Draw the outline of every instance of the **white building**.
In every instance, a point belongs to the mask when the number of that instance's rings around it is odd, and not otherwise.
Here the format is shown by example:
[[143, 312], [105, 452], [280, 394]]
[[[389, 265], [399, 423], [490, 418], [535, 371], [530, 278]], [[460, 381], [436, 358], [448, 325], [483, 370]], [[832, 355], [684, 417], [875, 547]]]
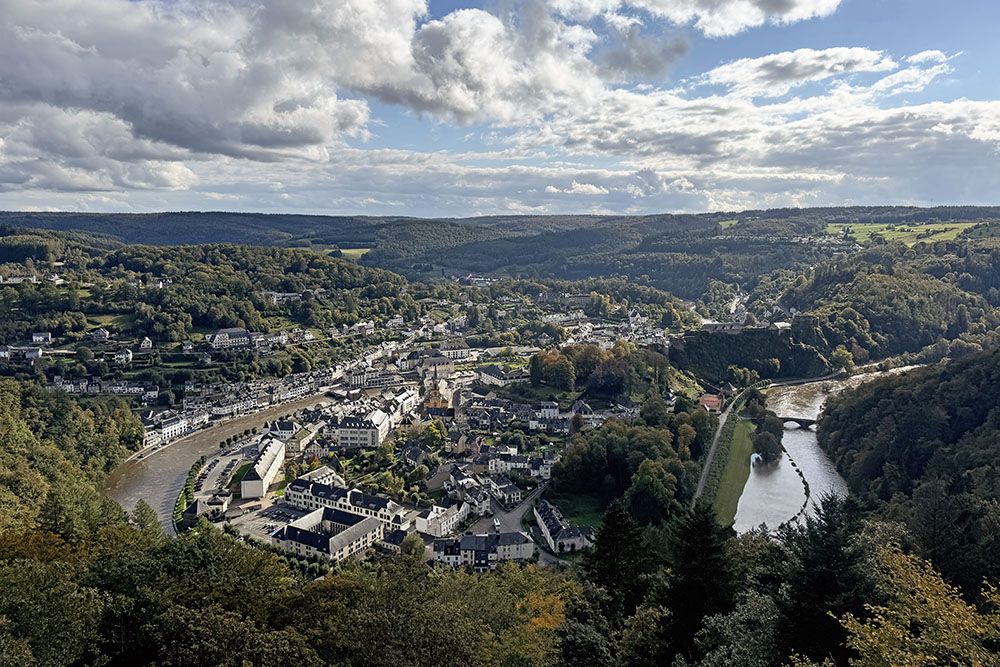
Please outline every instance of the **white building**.
[[589, 548], [593, 545], [593, 530], [589, 528], [582, 528], [569, 526], [557, 508], [548, 502], [540, 499], [535, 504], [533, 511], [538, 526], [551, 551], [556, 554], [576, 551]]
[[286, 552], [307, 558], [314, 557], [335, 561], [339, 561], [362, 555], [382, 541], [385, 533], [384, 526], [379, 520], [328, 507], [324, 507], [313, 511], [286, 525], [273, 534], [272, 539], [274, 545]]
[[32, 334], [32, 343], [46, 345], [51, 344], [52, 340], [52, 335], [48, 332], [36, 332]]
[[267, 438], [261, 442], [262, 447], [259, 454], [245, 474], [241, 481], [241, 497], [246, 498], [260, 498], [264, 497], [269, 487], [279, 473], [284, 462], [285, 448], [284, 442], [275, 438]]
[[372, 423], [376, 429], [378, 434], [378, 441], [376, 445], [381, 444], [387, 437], [392, 427], [391, 419], [387, 413], [380, 409], [375, 409], [366, 415], [366, 420]]
[[189, 421], [186, 417], [174, 417], [164, 420], [160, 425], [160, 430], [163, 441], [169, 441], [188, 433], [191, 429]]
[[540, 403], [539, 415], [541, 419], [555, 419], [559, 417], [559, 404], [552, 401], [544, 401]]
[[377, 448], [381, 442], [380, 429], [369, 419], [357, 417], [345, 417], [332, 428], [334, 437], [339, 447], [348, 449], [361, 448]]
[[524, 378], [524, 374], [519, 372], [506, 370], [496, 365], [481, 366], [477, 370], [477, 379], [484, 385], [505, 387]]
[[406, 518], [406, 509], [389, 499], [364, 493], [356, 489], [350, 489], [311, 481], [301, 476], [286, 486], [284, 500], [293, 506], [306, 510], [312, 510], [329, 507], [377, 519], [384, 523], [388, 530], [407, 529], [410, 523]]
[[440, 354], [453, 360], [458, 360], [465, 359], [471, 356], [471, 351], [468, 345], [463, 341], [449, 341], [440, 346]]
[[535, 545], [528, 536], [520, 532], [508, 532], [510, 533], [466, 535], [455, 539], [436, 539], [433, 546], [435, 560], [449, 565], [453, 567], [470, 566], [477, 571], [485, 571], [494, 569], [503, 561], [521, 561], [531, 559], [535, 552]]
[[133, 359], [133, 353], [128, 348], [122, 348], [114, 353], [114, 363], [121, 365], [127, 365], [131, 363]]
[[288, 441], [302, 427], [299, 423], [293, 420], [287, 419], [277, 420], [270, 426], [268, 432], [269, 435], [284, 442]]
[[468, 518], [470, 511], [469, 504], [458, 500], [448, 507], [437, 505], [423, 511], [417, 516], [416, 527], [419, 532], [440, 538], [455, 532], [463, 521]]
[[234, 328], [219, 329], [210, 339], [211, 346], [216, 349], [222, 349], [244, 347], [249, 347], [251, 344], [251, 338], [250, 334], [245, 328]]

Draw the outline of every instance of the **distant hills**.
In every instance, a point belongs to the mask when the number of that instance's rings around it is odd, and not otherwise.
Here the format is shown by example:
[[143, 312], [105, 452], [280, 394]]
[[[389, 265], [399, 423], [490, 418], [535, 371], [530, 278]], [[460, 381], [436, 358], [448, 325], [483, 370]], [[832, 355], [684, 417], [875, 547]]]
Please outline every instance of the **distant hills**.
[[[689, 215], [605, 216], [581, 215], [545, 216], [499, 216], [456, 219], [425, 219], [402, 217], [328, 216], [218, 212], [171, 212], [147, 214], [35, 213], [0, 212], [0, 224], [9, 228], [36, 228], [98, 235], [105, 244], [109, 237], [128, 244], [172, 245], [227, 242], [236, 244], [312, 248], [322, 251], [341, 249], [369, 249], [362, 261], [367, 265], [389, 269], [415, 280], [448, 274], [497, 273], [530, 278], [580, 279], [594, 277], [621, 276], [664, 289], [687, 298], [699, 298], [713, 281], [753, 286], [758, 277], [780, 270], [811, 266], [850, 247], [863, 234], [843, 235], [844, 226], [869, 225], [867, 234], [878, 233], [894, 238], [886, 229], [946, 223], [984, 223], [1000, 222], [1000, 207], [853, 207], [849, 208], [786, 209]], [[903, 239], [920, 239], [919, 233], [908, 233]]]

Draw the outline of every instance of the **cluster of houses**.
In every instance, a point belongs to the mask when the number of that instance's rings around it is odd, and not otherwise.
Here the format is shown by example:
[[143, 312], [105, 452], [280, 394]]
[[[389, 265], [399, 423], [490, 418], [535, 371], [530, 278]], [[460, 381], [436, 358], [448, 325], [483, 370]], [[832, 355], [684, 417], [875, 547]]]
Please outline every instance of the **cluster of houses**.
[[[218, 420], [245, 414], [251, 414], [269, 406], [280, 404], [318, 393], [324, 387], [334, 382], [337, 376], [333, 370], [327, 369], [292, 375], [281, 379], [273, 379], [223, 385], [200, 385], [190, 382], [185, 385], [183, 399], [180, 405], [173, 408], [149, 411], [141, 415], [145, 429], [145, 446], [149, 447], [163, 444], [189, 433], [213, 420]], [[64, 384], [59, 389], [67, 390]]]
[[[483, 516], [493, 513], [495, 503], [502, 507], [511, 508], [523, 501], [524, 491], [506, 475], [502, 469], [491, 467], [489, 472], [477, 472], [472, 464], [456, 464], [452, 465], [444, 488], [449, 498], [469, 505], [468, 514]], [[504, 454], [498, 456], [517, 456]]]
[[585, 401], [579, 400], [574, 403], [567, 412], [562, 412], [558, 403], [551, 401], [543, 401], [537, 404], [527, 404], [508, 399], [488, 396], [473, 396], [463, 408], [464, 416], [469, 426], [476, 429], [488, 431], [506, 430], [513, 422], [518, 421], [530, 431], [543, 432], [554, 434], [570, 434], [574, 417], [579, 416], [584, 426], [590, 428], [596, 427], [603, 423], [604, 417], [597, 414]]
[[275, 531], [271, 537], [272, 543], [281, 550], [303, 557], [313, 557], [333, 561], [337, 561], [367, 553], [372, 547], [383, 546], [391, 550], [397, 549], [403, 538], [412, 526], [408, 510], [392, 500], [347, 487], [339, 476], [329, 468], [321, 467], [289, 483], [285, 490], [284, 502], [306, 513]]
[[453, 567], [469, 567], [478, 572], [493, 570], [503, 561], [527, 561], [535, 555], [536, 545], [524, 532], [504, 532], [485, 534], [471, 534], [449, 539], [439, 539], [434, 541], [433, 546], [434, 560]]
[[298, 328], [287, 331], [281, 331], [273, 333], [251, 332], [244, 328], [238, 327], [220, 329], [206, 337], [206, 341], [212, 350], [251, 349], [264, 352], [276, 349], [280, 349], [291, 343], [306, 343], [318, 340], [312, 332]]
[[76, 395], [113, 395], [139, 398], [143, 404], [156, 401], [159, 395], [159, 387], [155, 384], [132, 382], [124, 380], [111, 380], [105, 381], [95, 378], [85, 378], [77, 380], [71, 380], [57, 377], [50, 383], [49, 388]]

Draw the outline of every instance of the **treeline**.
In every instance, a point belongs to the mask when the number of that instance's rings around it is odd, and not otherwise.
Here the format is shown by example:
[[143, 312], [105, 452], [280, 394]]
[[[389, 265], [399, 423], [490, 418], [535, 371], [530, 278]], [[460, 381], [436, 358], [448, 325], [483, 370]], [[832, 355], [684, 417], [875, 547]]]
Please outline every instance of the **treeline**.
[[677, 665], [707, 667], [840, 667], [882, 667], [901, 665], [993, 665], [999, 661], [1000, 617], [994, 606], [999, 601], [995, 589], [985, 588], [982, 606], [971, 605], [928, 564], [899, 545], [904, 536], [895, 525], [870, 519], [857, 500], [827, 497], [801, 524], [781, 526], [773, 536], [755, 531], [732, 539], [716, 524], [713, 510], [703, 505], [677, 515], [665, 528], [641, 526], [621, 500], [610, 505], [593, 550], [583, 561], [583, 593], [567, 605], [567, 621], [559, 631], [561, 664], [606, 667]]
[[129, 454], [142, 446], [144, 431], [141, 423], [123, 402], [115, 400], [92, 400], [78, 402], [30, 383], [0, 378], [0, 533], [40, 527], [74, 538], [94, 533], [115, 509], [114, 504], [101, 498], [94, 486], [107, 472]]
[[920, 553], [931, 560], [947, 577], [969, 591], [977, 590], [984, 578], [992, 582], [1000, 579], [1000, 469], [1000, 351], [994, 351], [868, 383], [831, 399], [819, 423], [819, 440], [853, 490], [888, 514], [906, 522]]
[[712, 437], [717, 419], [703, 410], [693, 409], [689, 412], [669, 412], [661, 398], [650, 398], [643, 407], [641, 420], [631, 424], [616, 420], [605, 423], [601, 428], [576, 434], [571, 438], [560, 461], [553, 469], [553, 487], [556, 492], [566, 492], [597, 496], [604, 504], [623, 497], [629, 510], [642, 524], [662, 524], [683, 510], [693, 497], [700, 470], [697, 462]]
[[765, 379], [808, 377], [818, 377], [830, 372], [831, 364], [815, 345], [805, 342], [796, 335], [769, 329], [752, 329], [736, 334], [705, 332], [695, 332], [687, 335], [681, 343], [672, 345], [670, 351], [670, 360], [678, 367], [715, 382], [721, 382], [733, 379], [731, 367], [746, 369]]
[[784, 294], [780, 302], [786, 307], [808, 312], [819, 317], [823, 346], [831, 350], [842, 344], [850, 351], [857, 363], [920, 350], [941, 340], [963, 339], [974, 346], [991, 345], [996, 341], [997, 316], [994, 308], [1000, 304], [1000, 250], [960, 240], [910, 248], [897, 244], [871, 247], [860, 253], [820, 264]]
[[68, 541], [58, 533], [7, 530], [0, 538], [0, 639], [4, 664], [37, 665], [109, 664], [240, 667], [244, 665], [454, 665], [553, 665], [557, 654], [556, 630], [565, 622], [566, 599], [579, 587], [570, 578], [534, 567], [504, 569], [488, 576], [429, 569], [417, 558], [404, 556], [372, 564], [346, 563], [319, 581], [309, 581], [269, 550], [251, 547], [205, 523], [183, 537], [166, 540], [149, 506], [139, 506], [130, 519], [120, 512], [85, 540]]
[[[369, 318], [401, 314], [411, 319], [417, 317], [420, 307], [400, 276], [306, 250], [225, 245], [168, 247], [130, 246], [105, 253], [86, 254], [62, 268], [64, 284], [26, 283], [0, 290], [0, 309], [9, 314], [0, 325], [0, 343], [20, 343], [34, 331], [51, 331], [55, 336], [85, 332], [88, 318], [121, 316], [109, 328], [115, 332], [162, 341], [179, 341], [188, 338], [194, 330], [240, 326], [256, 331], [271, 331], [275, 319], [305, 327], [324, 328]], [[263, 293], [268, 291], [301, 294], [301, 299], [272, 304]], [[162, 281], [164, 285], [153, 288], [148, 285]]]

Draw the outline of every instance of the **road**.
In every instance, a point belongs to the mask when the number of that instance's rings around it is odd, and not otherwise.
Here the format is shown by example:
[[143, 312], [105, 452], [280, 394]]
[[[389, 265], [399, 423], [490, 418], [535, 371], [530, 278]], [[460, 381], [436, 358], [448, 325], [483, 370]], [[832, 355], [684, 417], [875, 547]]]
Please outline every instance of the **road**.
[[[497, 512], [492, 516], [484, 517], [475, 523], [469, 528], [469, 532], [476, 534], [491, 533], [495, 531], [494, 519], [500, 519], [500, 532], [518, 532], [523, 531], [522, 522], [523, 518], [532, 508], [535, 502], [544, 491], [549, 483], [545, 482], [528, 495], [520, 504], [511, 510], [507, 511], [502, 510]], [[539, 563], [547, 565], [571, 565], [570, 562], [557, 558], [540, 545], [538, 547]]]
[[694, 496], [692, 500], [691, 506], [694, 507], [703, 492], [712, 464], [721, 435], [734, 406], [738, 404], [739, 397], [743, 394], [742, 393], [729, 402], [725, 410], [720, 414], [718, 426], [713, 438], [710, 446], [705, 458], [702, 470]]
[[168, 534], [174, 535], [172, 520], [176, 498], [182, 489], [191, 466], [202, 456], [209, 456], [219, 451], [219, 442], [253, 427], [260, 428], [264, 421], [272, 421], [306, 407], [329, 402], [322, 392], [314, 395], [274, 406], [195, 432], [160, 449], [152, 451], [142, 458], [132, 458], [118, 466], [106, 480], [104, 494], [115, 500], [127, 511], [131, 511], [140, 499], [145, 500], [156, 512]]
[[514, 532], [523, 530], [521, 523], [524, 516], [532, 507], [535, 501], [544, 490], [547, 484], [541, 484], [516, 507], [508, 511], [502, 510], [497, 512], [492, 516], [484, 517], [472, 525], [469, 530], [476, 534], [494, 532], [494, 520], [499, 518], [501, 526], [501, 532]]

